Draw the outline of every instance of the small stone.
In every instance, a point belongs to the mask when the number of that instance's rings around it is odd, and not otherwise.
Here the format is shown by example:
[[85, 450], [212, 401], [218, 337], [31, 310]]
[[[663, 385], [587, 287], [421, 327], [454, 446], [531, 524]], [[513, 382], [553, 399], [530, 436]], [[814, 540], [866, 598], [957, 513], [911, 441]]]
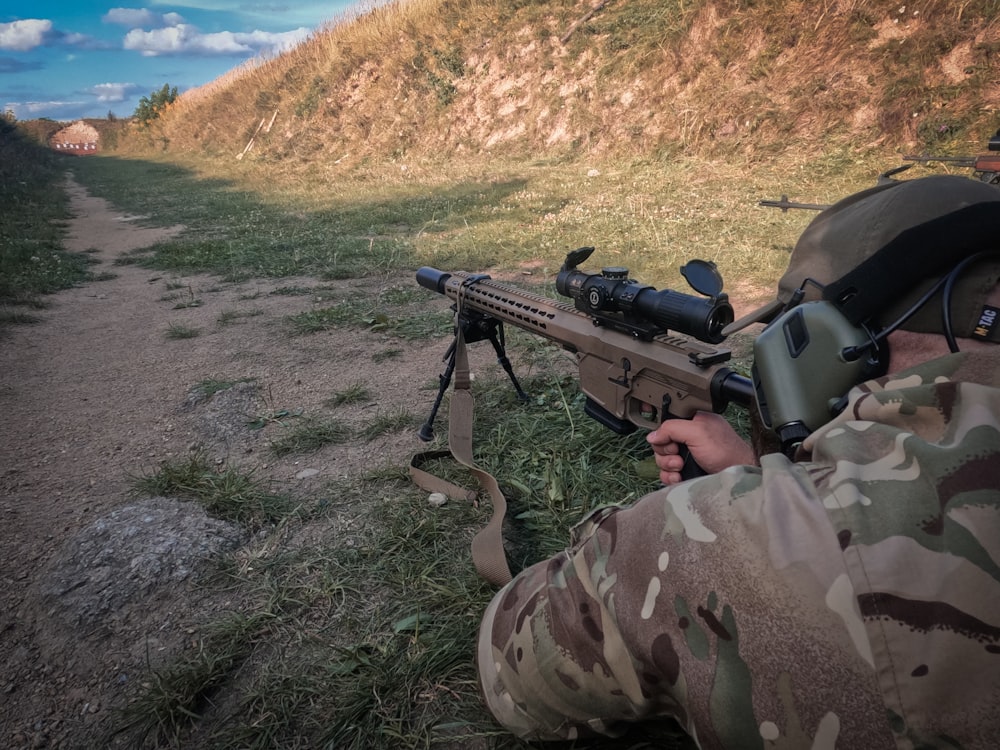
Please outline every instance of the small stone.
[[448, 499], [446, 495], [438, 492], [434, 492], [429, 495], [428, 500], [429, 505], [433, 507], [441, 507], [446, 503]]
[[295, 476], [296, 479], [305, 479], [319, 474], [319, 470], [311, 468], [306, 468], [298, 472]]

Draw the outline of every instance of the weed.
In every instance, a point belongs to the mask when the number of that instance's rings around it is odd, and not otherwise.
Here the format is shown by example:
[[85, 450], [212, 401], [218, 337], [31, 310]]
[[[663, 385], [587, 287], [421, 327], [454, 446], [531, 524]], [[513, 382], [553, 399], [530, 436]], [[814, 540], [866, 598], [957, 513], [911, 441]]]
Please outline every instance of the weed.
[[113, 265], [120, 266], [140, 265], [144, 260], [141, 256], [135, 255], [123, 255], [116, 258], [112, 261]]
[[19, 325], [32, 325], [42, 322], [41, 318], [32, 314], [10, 309], [0, 309], [0, 325], [8, 324]]
[[313, 290], [309, 287], [297, 286], [283, 286], [275, 289], [270, 292], [271, 295], [294, 296], [302, 296], [312, 294]]
[[189, 285], [186, 290], [187, 293], [181, 297], [181, 301], [177, 303], [173, 306], [173, 309], [179, 309], [192, 308], [201, 306], [202, 302], [200, 298], [195, 297], [192, 287]]
[[213, 516], [255, 527], [281, 520], [293, 512], [294, 507], [287, 498], [270, 492], [249, 473], [245, 473], [234, 467], [214, 465], [204, 454], [198, 453], [188, 458], [164, 463], [155, 474], [133, 478], [134, 491], [153, 497], [158, 496], [197, 500]]
[[277, 409], [272, 409], [248, 421], [247, 425], [250, 429], [257, 430], [262, 429], [270, 424], [283, 424], [286, 418], [295, 417], [300, 417], [302, 414], [302, 410]]
[[381, 350], [372, 354], [372, 361], [375, 363], [382, 363], [392, 359], [398, 358], [403, 354], [402, 350], [394, 348]]
[[165, 334], [166, 338], [175, 340], [195, 338], [201, 334], [200, 328], [174, 323], [170, 323]]
[[224, 326], [229, 325], [246, 318], [259, 316], [264, 314], [263, 309], [255, 309], [251, 310], [230, 310], [222, 312], [219, 316], [217, 321], [220, 326]]
[[363, 316], [359, 315], [356, 304], [348, 302], [334, 306], [305, 312], [287, 317], [294, 333], [303, 334], [320, 332], [344, 325], [357, 325], [363, 320]]
[[306, 453], [314, 452], [327, 445], [337, 445], [351, 440], [354, 436], [354, 431], [339, 421], [331, 420], [308, 420], [298, 424], [272, 443], [270, 447], [272, 453], [279, 457], [291, 454]]
[[213, 695], [229, 678], [234, 668], [252, 652], [254, 640], [274, 618], [270, 612], [259, 612], [249, 615], [231, 614], [213, 624], [195, 653], [161, 667], [152, 669], [142, 684], [140, 693], [118, 715], [113, 734], [131, 737], [137, 746], [145, 746], [147, 742], [174, 744], [204, 711]]
[[399, 408], [383, 413], [379, 413], [359, 431], [360, 437], [370, 441], [384, 434], [418, 426], [422, 420], [404, 408]]
[[207, 399], [219, 392], [227, 390], [240, 383], [254, 383], [258, 379], [251, 377], [245, 377], [233, 380], [206, 379], [201, 381], [191, 388], [189, 392], [201, 399]]
[[342, 405], [362, 403], [367, 402], [371, 400], [371, 391], [360, 381], [349, 385], [344, 389], [336, 393], [324, 403], [330, 406], [336, 407]]
[[432, 310], [414, 314], [387, 314], [372, 323], [371, 329], [384, 331], [404, 340], [422, 339], [442, 336], [452, 331], [453, 316], [448, 312]]

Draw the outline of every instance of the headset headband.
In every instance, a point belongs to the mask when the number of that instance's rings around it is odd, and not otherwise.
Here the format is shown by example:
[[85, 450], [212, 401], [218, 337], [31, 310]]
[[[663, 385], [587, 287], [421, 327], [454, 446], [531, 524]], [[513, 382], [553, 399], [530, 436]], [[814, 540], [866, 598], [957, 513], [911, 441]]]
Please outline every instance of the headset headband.
[[939, 277], [958, 263], [977, 252], [990, 247], [1000, 248], [1000, 199], [970, 205], [905, 230], [862, 263], [839, 279], [823, 287], [823, 298], [834, 303], [854, 326], [867, 321], [926, 279]]

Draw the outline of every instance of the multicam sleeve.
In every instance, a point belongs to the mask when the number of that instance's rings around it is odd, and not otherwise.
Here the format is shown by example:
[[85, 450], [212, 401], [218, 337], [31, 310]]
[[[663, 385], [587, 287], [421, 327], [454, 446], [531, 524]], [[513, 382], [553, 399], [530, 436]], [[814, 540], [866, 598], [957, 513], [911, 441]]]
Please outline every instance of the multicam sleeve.
[[630, 722], [656, 717], [672, 717], [704, 748], [787, 747], [877, 747], [893, 745], [877, 688], [870, 647], [837, 541], [810, 471], [777, 455], [764, 457], [760, 468], [740, 467], [653, 493], [627, 509], [603, 509], [578, 526], [573, 545], [562, 554], [525, 570], [494, 597], [481, 626], [477, 657], [485, 700], [498, 720], [519, 737], [533, 739], [561, 739], [622, 733]]
[[955, 355], [855, 393], [846, 412], [812, 439], [815, 458], [829, 462], [836, 455], [835, 469], [826, 478], [825, 505], [842, 547], [862, 616], [876, 650], [880, 686], [892, 725], [903, 746], [994, 748], [1000, 733], [1000, 514], [1000, 390], [988, 381], [1000, 378], [996, 364], [983, 371], [984, 360]]

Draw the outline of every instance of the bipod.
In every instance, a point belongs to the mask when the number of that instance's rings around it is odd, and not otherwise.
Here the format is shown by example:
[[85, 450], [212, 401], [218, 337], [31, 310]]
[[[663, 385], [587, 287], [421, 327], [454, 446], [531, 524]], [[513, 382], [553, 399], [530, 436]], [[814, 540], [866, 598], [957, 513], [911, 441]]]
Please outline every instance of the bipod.
[[459, 340], [459, 326], [466, 345], [489, 339], [497, 356], [497, 362], [507, 374], [520, 400], [525, 402], [530, 398], [523, 390], [516, 377], [509, 359], [506, 354], [504, 330], [502, 321], [485, 313], [473, 310], [463, 310], [457, 317], [454, 338], [442, 359], [447, 363], [444, 372], [439, 375], [439, 389], [429, 417], [418, 431], [419, 440], [429, 443], [434, 437], [433, 423], [454, 374], [457, 348]]

